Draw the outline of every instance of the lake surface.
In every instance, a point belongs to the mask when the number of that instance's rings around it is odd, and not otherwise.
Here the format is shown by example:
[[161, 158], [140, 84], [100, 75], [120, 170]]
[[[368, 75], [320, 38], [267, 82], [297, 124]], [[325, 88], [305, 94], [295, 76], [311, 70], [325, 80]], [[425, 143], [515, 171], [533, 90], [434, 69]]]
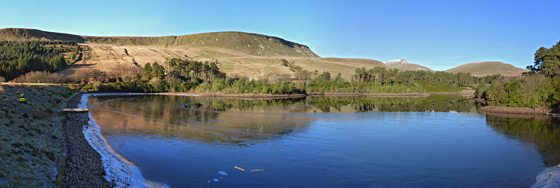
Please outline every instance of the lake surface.
[[131, 96], [123, 97], [90, 97], [88, 105], [95, 120], [101, 127], [101, 132], [116, 151], [139, 166], [144, 178], [174, 187], [530, 187], [535, 181], [535, 176], [547, 167], [560, 164], [560, 122], [546, 118], [518, 118], [478, 114], [474, 102], [470, 99], [457, 96], [433, 96], [418, 98], [330, 97], [310, 97], [303, 99], [271, 100], [257, 100], [172, 96]]

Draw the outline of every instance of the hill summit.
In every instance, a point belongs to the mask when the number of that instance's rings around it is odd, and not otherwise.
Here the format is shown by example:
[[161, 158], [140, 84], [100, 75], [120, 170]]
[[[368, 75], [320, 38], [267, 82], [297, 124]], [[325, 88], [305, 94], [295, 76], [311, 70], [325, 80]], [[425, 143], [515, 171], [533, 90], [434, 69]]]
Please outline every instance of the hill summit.
[[475, 76], [485, 76], [489, 75], [500, 74], [504, 76], [521, 76], [522, 72], [527, 72], [527, 70], [516, 67], [512, 65], [501, 62], [495, 61], [487, 61], [485, 62], [475, 62], [464, 64], [447, 70], [444, 72], [456, 73], [460, 72], [469, 73]]
[[432, 71], [430, 68], [416, 64], [412, 63], [410, 63], [405, 59], [398, 59], [400, 60], [395, 60], [384, 62], [384, 64], [391, 68], [393, 68], [397, 69], [401, 71], [408, 71], [406, 70], [416, 71], [420, 70], [427, 71]]

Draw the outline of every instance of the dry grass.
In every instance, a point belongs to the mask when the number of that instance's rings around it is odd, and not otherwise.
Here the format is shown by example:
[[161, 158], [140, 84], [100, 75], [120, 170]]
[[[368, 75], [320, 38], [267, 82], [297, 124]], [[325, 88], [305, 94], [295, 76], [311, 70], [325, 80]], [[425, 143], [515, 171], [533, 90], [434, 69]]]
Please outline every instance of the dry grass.
[[56, 73], [52, 73], [45, 71], [32, 71], [34, 72], [29, 72], [14, 79], [13, 81], [17, 83], [60, 83], [65, 82], [64, 75]]
[[[341, 73], [344, 79], [350, 79], [353, 74], [355, 69], [363, 67], [370, 68], [379, 66], [386, 67], [383, 63], [374, 60], [362, 59], [322, 58], [282, 57], [268, 57], [247, 55], [237, 51], [219, 48], [202, 47], [192, 48], [180, 46], [174, 47], [148, 46], [119, 46], [104, 44], [86, 44], [89, 49], [84, 55], [85, 57], [83, 61], [78, 62], [70, 68], [60, 72], [65, 75], [74, 75], [82, 70], [97, 70], [105, 72], [109, 74], [112, 71], [124, 69], [131, 70], [138, 68], [134, 62], [141, 66], [149, 62], [155, 62], [162, 63], [167, 59], [174, 58], [178, 58], [202, 61], [218, 61], [219, 68], [230, 76], [247, 77], [251, 79], [265, 79], [269, 78], [271, 74], [280, 75], [283, 79], [287, 74], [290, 79], [295, 78], [295, 74], [286, 67], [282, 65], [282, 58], [292, 62], [306, 70], [313, 72], [316, 70], [320, 73], [324, 71], [330, 72], [334, 75]], [[124, 54], [126, 49], [129, 55]]]
[[485, 76], [489, 75], [500, 74], [506, 76], [521, 76], [522, 73], [527, 71], [527, 70], [516, 67], [510, 64], [499, 62], [476, 62], [474, 63], [469, 63], [461, 65], [451, 69], [445, 71], [447, 72], [456, 73], [461, 72], [470, 73], [474, 76]]

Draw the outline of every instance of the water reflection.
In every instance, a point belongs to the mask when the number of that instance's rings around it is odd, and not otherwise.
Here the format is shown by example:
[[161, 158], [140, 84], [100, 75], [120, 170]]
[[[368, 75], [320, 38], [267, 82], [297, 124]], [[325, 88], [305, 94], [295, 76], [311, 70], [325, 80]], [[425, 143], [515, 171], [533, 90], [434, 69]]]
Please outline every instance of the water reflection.
[[304, 131], [314, 119], [308, 116], [290, 116], [282, 114], [248, 113], [237, 112], [225, 113], [209, 110], [193, 110], [183, 108], [184, 104], [191, 104], [209, 101], [210, 98], [169, 96], [138, 96], [136, 97], [99, 97], [90, 99], [91, 112], [96, 121], [101, 126], [103, 135], [122, 134], [132, 135], [139, 134], [148, 135], [156, 137], [179, 137], [211, 143], [243, 144], [248, 141], [272, 139], [288, 133]]
[[[341, 112], [394, 111], [444, 111], [471, 112], [476, 111], [473, 101], [465, 97], [449, 95], [415, 98], [387, 98], [365, 97], [311, 97], [295, 99], [240, 99], [170, 96], [145, 96], [123, 97], [116, 96], [92, 97], [90, 101], [92, 113], [96, 121], [102, 128], [103, 134], [143, 134], [158, 137], [179, 137], [212, 143], [244, 144], [248, 141], [263, 140], [277, 138], [285, 134], [303, 131], [316, 119], [311, 116], [301, 116], [287, 115], [286, 113]], [[220, 113], [225, 111], [229, 113]]]
[[495, 130], [514, 139], [518, 139], [525, 143], [531, 143], [535, 145], [543, 158], [544, 163], [549, 167], [560, 164], [560, 120], [556, 118], [552, 118], [544, 116], [505, 115], [495, 114], [488, 114], [486, 120], [487, 120], [487, 124]]
[[432, 95], [427, 97], [366, 97], [362, 96], [348, 97], [323, 97], [313, 96], [305, 98], [293, 99], [271, 99], [267, 100], [257, 99], [256, 100], [244, 99], [215, 98], [210, 100], [186, 104], [185, 107], [189, 109], [193, 109], [219, 111], [234, 111], [255, 112], [278, 113], [301, 113], [324, 112], [344, 112], [348, 113], [357, 112], [382, 111], [382, 112], [395, 111], [402, 112], [415, 111], [419, 112], [426, 111], [447, 112], [451, 111], [467, 113], [476, 113], [476, 107], [474, 101], [467, 97], [452, 95]]
[[[451, 95], [412, 98], [343, 97], [313, 97], [277, 100], [213, 98], [174, 96], [90, 97], [89, 107], [96, 121], [100, 124], [102, 132], [117, 151], [140, 166], [145, 177], [177, 187], [189, 186], [194, 187], [316, 187], [338, 186], [343, 187], [367, 187], [375, 184], [381, 187], [434, 187], [449, 187], [455, 185], [464, 185], [456, 187], [506, 187], [514, 185], [531, 186], [535, 177], [544, 167], [541, 157], [547, 166], [560, 164], [560, 121], [543, 117], [524, 119], [519, 116], [478, 115], [473, 99]], [[267, 168], [263, 173], [245, 173], [232, 169], [233, 165], [249, 168]], [[216, 172], [230, 169], [229, 175], [218, 183], [206, 184], [216, 176]], [[409, 113], [355, 113], [372, 111], [387, 112], [413, 112]], [[474, 114], [434, 113], [430, 111], [469, 113]]]

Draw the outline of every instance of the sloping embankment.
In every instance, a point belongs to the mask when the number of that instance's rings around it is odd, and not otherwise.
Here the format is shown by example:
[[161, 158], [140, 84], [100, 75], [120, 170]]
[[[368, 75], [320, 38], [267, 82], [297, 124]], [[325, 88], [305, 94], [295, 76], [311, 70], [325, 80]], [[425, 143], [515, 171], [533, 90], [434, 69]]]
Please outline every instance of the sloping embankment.
[[[87, 113], [69, 113], [63, 127], [65, 137], [67, 157], [65, 164], [64, 177], [65, 184], [71, 187], [111, 187], [110, 183], [104, 179], [105, 172], [100, 159], [101, 157], [97, 151], [92, 148], [86, 140], [82, 131], [82, 127], [87, 124], [88, 118]], [[68, 102], [67, 107], [76, 108], [81, 99], [82, 94], [78, 94]]]
[[[127, 159], [115, 152], [104, 137], [100, 132], [100, 127], [95, 121], [91, 113], [87, 113], [89, 119], [88, 123], [84, 126], [82, 131], [85, 139], [94, 150], [98, 153], [100, 160], [96, 161], [101, 161], [105, 174], [104, 178], [111, 183], [113, 187], [167, 187], [164, 185], [159, 184], [144, 179], [138, 167]], [[80, 102], [77, 106], [84, 109], [87, 108], [88, 97], [93, 96], [118, 95], [147, 95], [145, 94], [133, 94], [112, 93], [108, 94], [82, 94]]]

